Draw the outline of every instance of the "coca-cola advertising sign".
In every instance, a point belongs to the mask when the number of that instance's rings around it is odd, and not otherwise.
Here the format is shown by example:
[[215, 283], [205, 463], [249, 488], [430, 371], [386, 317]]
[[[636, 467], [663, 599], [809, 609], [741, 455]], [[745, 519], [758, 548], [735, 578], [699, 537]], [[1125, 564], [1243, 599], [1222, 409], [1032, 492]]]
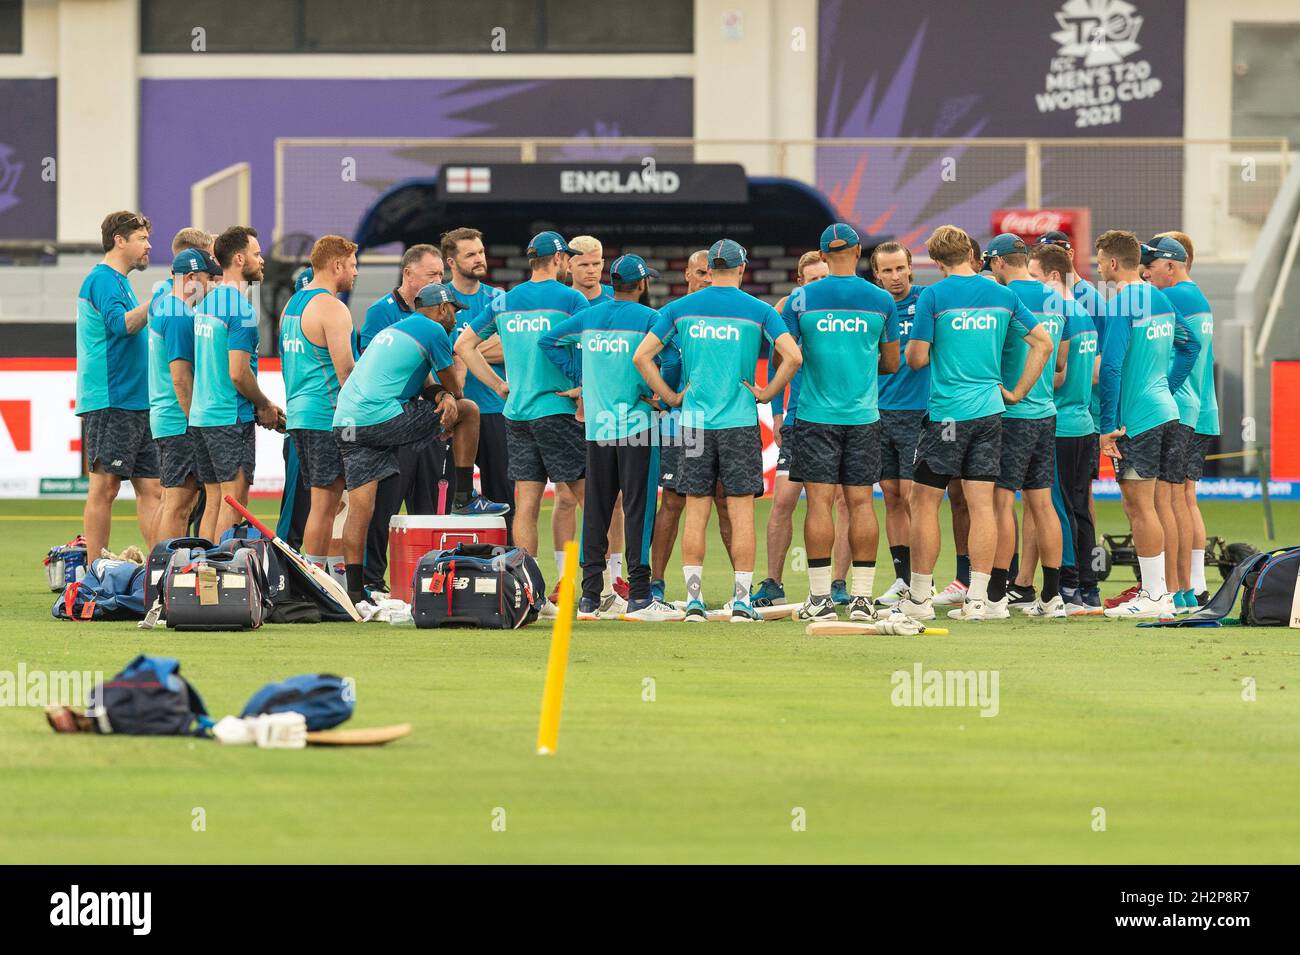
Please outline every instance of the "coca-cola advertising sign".
[[991, 233], [995, 235], [1005, 232], [1010, 232], [1022, 238], [1028, 245], [1032, 245], [1044, 233], [1058, 231], [1066, 235], [1073, 250], [1076, 272], [1085, 279], [1090, 277], [1091, 241], [1090, 209], [1082, 208], [1028, 210], [1022, 209], [999, 209], [993, 211], [991, 219]]

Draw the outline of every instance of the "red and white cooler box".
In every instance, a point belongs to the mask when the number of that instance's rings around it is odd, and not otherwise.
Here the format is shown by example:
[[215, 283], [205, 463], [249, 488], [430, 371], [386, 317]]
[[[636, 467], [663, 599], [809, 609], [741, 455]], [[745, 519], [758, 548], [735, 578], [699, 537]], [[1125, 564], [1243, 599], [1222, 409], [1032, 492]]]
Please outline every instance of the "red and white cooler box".
[[505, 546], [507, 542], [505, 521], [503, 517], [442, 515], [398, 515], [391, 518], [389, 529], [389, 576], [391, 597], [412, 603], [411, 583], [417, 564], [423, 556], [431, 551], [453, 548], [462, 543], [479, 543]]
[[1032, 247], [1039, 236], [1049, 231], [1060, 231], [1068, 237], [1075, 254], [1074, 262], [1077, 272], [1082, 279], [1090, 279], [1090, 263], [1092, 258], [1090, 208], [1054, 208], [1033, 210], [1017, 209], [999, 209], [992, 212], [991, 223], [992, 236], [1006, 232], [1016, 234]]

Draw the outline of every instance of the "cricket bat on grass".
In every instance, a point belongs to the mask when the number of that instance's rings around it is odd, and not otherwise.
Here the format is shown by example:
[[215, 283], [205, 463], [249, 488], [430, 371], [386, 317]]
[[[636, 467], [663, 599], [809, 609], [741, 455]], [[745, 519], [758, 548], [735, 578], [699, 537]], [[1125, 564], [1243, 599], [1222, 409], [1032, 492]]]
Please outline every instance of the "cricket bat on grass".
[[308, 578], [308, 582], [331, 601], [335, 603], [350, 615], [355, 622], [362, 622], [362, 618], [349, 598], [346, 589], [341, 585], [327, 572], [308, 561], [298, 552], [277, 536], [232, 496], [227, 495], [224, 500], [275, 546], [285, 559], [295, 566]]
[[[876, 622], [824, 621], [809, 623], [805, 629], [805, 633], [810, 636], [864, 635], [896, 635], [901, 632], [892, 628], [895, 626], [887, 621]], [[948, 635], [948, 629], [923, 625], [918, 635]]]
[[311, 731], [306, 734], [306, 742], [311, 745], [382, 745], [410, 734], [413, 726], [407, 723], [383, 727], [370, 728]]

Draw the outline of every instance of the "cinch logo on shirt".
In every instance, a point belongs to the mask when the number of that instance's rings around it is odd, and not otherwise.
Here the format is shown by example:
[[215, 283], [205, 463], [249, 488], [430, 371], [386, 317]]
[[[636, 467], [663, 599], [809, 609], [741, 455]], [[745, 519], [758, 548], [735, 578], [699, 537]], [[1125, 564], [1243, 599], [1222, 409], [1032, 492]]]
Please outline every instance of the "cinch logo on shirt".
[[522, 315], [517, 313], [512, 318], [507, 320], [505, 327], [508, 332], [546, 332], [551, 330], [550, 320], [545, 316], [539, 316], [531, 318], [526, 318]]
[[301, 354], [306, 352], [303, 342], [299, 339], [286, 336], [282, 340], [282, 352], [289, 352], [297, 353]]
[[964, 312], [951, 320], [951, 327], [955, 330], [969, 330], [973, 329], [982, 330], [994, 329], [997, 325], [996, 317], [989, 315], [983, 315], [971, 316]]
[[1060, 324], [1056, 318], [1049, 317], [1045, 317], [1041, 323], [1054, 337], [1060, 328]]
[[739, 341], [741, 337], [740, 330], [734, 326], [729, 325], [723, 326], [713, 326], [708, 323], [702, 319], [690, 326], [687, 331], [689, 337], [700, 339], [711, 339], [727, 341]]
[[1077, 353], [1081, 354], [1088, 353], [1097, 353], [1097, 341], [1093, 338], [1081, 338], [1078, 344]]
[[1157, 324], [1153, 322], [1146, 328], [1146, 338], [1149, 340], [1155, 340], [1165, 337], [1172, 337], [1173, 333], [1173, 325], [1172, 321], [1164, 321]]
[[594, 337], [588, 347], [592, 353], [626, 353], [630, 351], [628, 340], [612, 336], [607, 337]]
[[847, 319], [836, 319], [829, 314], [816, 322], [816, 330], [823, 332], [848, 332], [853, 333], [870, 331], [870, 324], [867, 320], [860, 317], [855, 317]]
[[395, 339], [391, 332], [387, 331], [383, 331], [372, 340], [372, 345], [382, 345], [386, 346], [394, 344]]
[[195, 328], [195, 337], [212, 339], [214, 336], [214, 331], [213, 326], [205, 322], [197, 322]]
[[912, 320], [901, 320], [899, 326], [901, 335], [910, 335], [911, 328], [914, 324]]
[[1201, 328], [1202, 334], [1212, 334], [1213, 328], [1213, 319], [1207, 319], [1202, 322]]

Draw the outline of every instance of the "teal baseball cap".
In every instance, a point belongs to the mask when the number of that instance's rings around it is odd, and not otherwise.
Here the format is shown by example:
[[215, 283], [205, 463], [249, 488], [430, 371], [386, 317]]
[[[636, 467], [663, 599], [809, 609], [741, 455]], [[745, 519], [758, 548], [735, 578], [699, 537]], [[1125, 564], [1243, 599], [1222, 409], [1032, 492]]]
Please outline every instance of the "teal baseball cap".
[[747, 264], [747, 250], [736, 241], [729, 239], [723, 239], [713, 243], [708, 252], [708, 265], [712, 268], [737, 268]]
[[210, 275], [219, 276], [223, 274], [223, 270], [213, 257], [204, 250], [196, 249], [187, 249], [177, 254], [173, 259], [171, 269], [172, 274], [187, 275], [199, 272], [205, 272]]
[[581, 255], [580, 251], [570, 247], [565, 239], [558, 233], [554, 231], [545, 231], [536, 235], [529, 244], [527, 251], [528, 256], [534, 258], [543, 258], [558, 253], [565, 253], [573, 255]]
[[452, 304], [457, 311], [468, 307], [454, 295], [452, 288], [445, 284], [431, 283], [421, 288], [415, 297], [414, 304], [417, 308], [438, 306], [444, 304]]
[[1152, 239], [1141, 246], [1141, 264], [1145, 266], [1150, 264], [1159, 259], [1166, 259], [1184, 263], [1187, 261], [1187, 253], [1185, 247], [1174, 238], [1166, 236]]
[[644, 278], [661, 276], [658, 271], [649, 267], [641, 256], [633, 254], [626, 254], [615, 259], [610, 268], [611, 276], [626, 284], [632, 284]]
[[832, 252], [854, 247], [860, 244], [858, 232], [846, 223], [834, 223], [826, 228], [821, 235], [819, 246], [821, 252]]
[[299, 272], [294, 281], [294, 292], [301, 291], [304, 287], [312, 282], [314, 278], [314, 270], [309, 264]]
[[1001, 233], [993, 238], [982, 254], [982, 271], [991, 270], [991, 258], [1013, 254], [1027, 254], [1029, 250], [1023, 239], [1012, 233]]

